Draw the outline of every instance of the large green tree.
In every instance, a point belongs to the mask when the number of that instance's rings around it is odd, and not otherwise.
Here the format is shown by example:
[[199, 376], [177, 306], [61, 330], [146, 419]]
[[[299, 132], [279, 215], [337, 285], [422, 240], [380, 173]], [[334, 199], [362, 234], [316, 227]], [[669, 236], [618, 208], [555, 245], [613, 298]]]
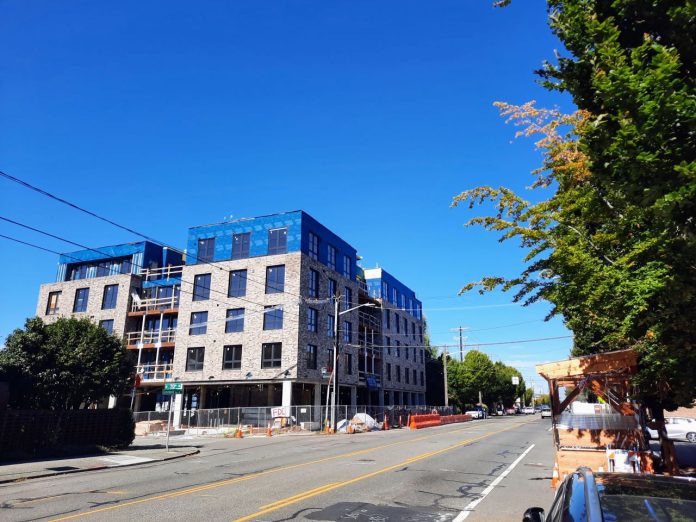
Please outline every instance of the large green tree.
[[24, 329], [18, 329], [8, 336], [5, 349], [0, 352], [0, 373], [10, 384], [10, 407], [18, 409], [46, 409], [57, 410], [85, 408], [111, 395], [120, 395], [127, 386], [132, 367], [121, 341], [87, 319], [62, 318], [51, 324], [46, 324], [39, 318], [27, 319]]
[[661, 425], [663, 409], [692, 404], [696, 391], [696, 262], [696, 102], [694, 73], [696, 4], [686, 0], [548, 0], [550, 27], [571, 54], [546, 65], [540, 73], [546, 87], [570, 93], [579, 110], [568, 117], [554, 111], [542, 111], [530, 103], [519, 107], [500, 104], [503, 114], [524, 127], [523, 134], [542, 136], [537, 143], [545, 154], [534, 188], [549, 189], [549, 197], [533, 204], [504, 188], [481, 187], [460, 193], [453, 204], [465, 201], [472, 205], [491, 200], [498, 210], [494, 214], [469, 221], [503, 233], [501, 239], [520, 238], [527, 251], [527, 268], [516, 278], [485, 277], [479, 283], [484, 291], [499, 287], [516, 290], [515, 300], [530, 303], [543, 298], [554, 304], [550, 315], [560, 314], [574, 334], [574, 354], [586, 354], [634, 346], [641, 358], [636, 388]]

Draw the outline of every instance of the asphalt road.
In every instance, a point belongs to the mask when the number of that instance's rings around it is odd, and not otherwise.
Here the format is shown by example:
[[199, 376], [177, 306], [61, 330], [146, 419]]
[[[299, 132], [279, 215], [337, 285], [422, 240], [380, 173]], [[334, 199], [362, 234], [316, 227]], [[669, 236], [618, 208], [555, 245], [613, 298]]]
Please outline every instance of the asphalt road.
[[521, 520], [525, 509], [535, 504], [548, 509], [553, 497], [550, 482], [553, 454], [549, 420], [534, 416], [497, 418], [419, 430], [396, 430], [348, 436], [294, 436], [235, 439], [203, 439], [199, 455], [167, 462], [33, 480], [0, 486], [0, 519], [7, 521], [49, 520], [141, 520], [188, 521], [279, 520], [438, 521], [496, 521]]

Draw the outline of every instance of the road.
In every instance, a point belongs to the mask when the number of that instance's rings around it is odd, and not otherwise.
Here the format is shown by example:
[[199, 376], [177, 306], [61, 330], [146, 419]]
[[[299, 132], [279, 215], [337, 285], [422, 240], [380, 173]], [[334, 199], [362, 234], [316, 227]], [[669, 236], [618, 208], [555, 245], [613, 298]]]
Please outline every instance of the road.
[[0, 518], [5, 521], [54, 520], [98, 521], [105, 520], [225, 521], [242, 520], [349, 520], [368, 521], [417, 520], [496, 521], [521, 520], [524, 510], [534, 504], [548, 509], [553, 497], [550, 482], [553, 455], [549, 420], [537, 416], [496, 418], [414, 431], [405, 430], [336, 436], [293, 436], [235, 439], [204, 439], [198, 455], [173, 461], [32, 480], [0, 487]]

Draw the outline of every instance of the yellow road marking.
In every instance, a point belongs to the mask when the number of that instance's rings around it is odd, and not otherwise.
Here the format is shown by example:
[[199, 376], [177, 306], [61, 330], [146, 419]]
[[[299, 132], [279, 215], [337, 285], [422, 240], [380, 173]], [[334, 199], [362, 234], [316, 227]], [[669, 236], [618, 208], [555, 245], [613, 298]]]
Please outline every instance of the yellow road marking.
[[431, 434], [401, 441], [355, 451], [296, 464], [271, 469], [243, 476], [172, 492], [100, 508], [50, 520], [49, 522], [56, 522], [73, 519], [123, 508], [157, 500], [162, 500], [190, 494], [237, 483], [280, 472], [325, 462], [364, 454], [390, 447], [419, 441], [434, 437], [467, 431], [468, 426], [458, 430], [443, 431], [439, 430]]
[[468, 439], [442, 449], [425, 453], [412, 457], [401, 462], [339, 483], [330, 483], [325, 485], [278, 501], [261, 507], [259, 511], [234, 520], [234, 522], [243, 522], [247, 521], [307, 499], [317, 496], [323, 493], [347, 486], [355, 483], [402, 467], [470, 444], [477, 441], [511, 429], [520, 425], [516, 423], [513, 426], [471, 439]]

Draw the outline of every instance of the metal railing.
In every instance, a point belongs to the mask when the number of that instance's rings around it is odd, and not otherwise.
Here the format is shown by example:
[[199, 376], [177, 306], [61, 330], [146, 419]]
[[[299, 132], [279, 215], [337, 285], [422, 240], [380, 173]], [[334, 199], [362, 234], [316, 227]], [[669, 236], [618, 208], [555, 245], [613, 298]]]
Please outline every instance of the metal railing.
[[173, 372], [173, 364], [142, 364], [136, 366], [136, 371], [141, 377], [142, 382], [153, 382], [171, 380]]
[[136, 345], [140, 343], [145, 344], [168, 343], [172, 343], [175, 341], [176, 331], [175, 327], [161, 331], [157, 330], [148, 331], [128, 332], [126, 335], [128, 345]]
[[178, 309], [179, 305], [179, 295], [174, 295], [169, 297], [157, 298], [148, 298], [144, 299], [134, 295], [132, 301], [131, 312], [135, 312], [157, 310]]
[[[282, 416], [278, 416], [281, 407], [249, 407], [206, 409], [191, 409], [173, 412], [173, 428], [206, 430], [219, 433], [232, 432], [239, 428], [247, 432], [263, 433], [269, 427], [286, 432], [316, 432], [324, 429], [331, 412], [325, 406], [297, 405], [283, 408]], [[381, 429], [386, 419], [391, 428], [406, 427], [410, 415], [437, 412], [444, 415], [456, 413], [452, 407], [447, 408], [440, 406], [376, 406], [360, 405], [356, 406], [338, 405], [336, 415], [337, 423], [340, 427], [342, 421], [354, 419], [357, 414], [368, 414], [377, 424], [375, 429]], [[156, 423], [151, 432], [158, 430], [161, 424], [166, 431], [167, 411], [154, 411], [152, 412], [135, 412], [133, 416], [136, 423], [143, 422]]]
[[169, 266], [155, 269], [147, 268], [141, 270], [139, 274], [146, 281], [160, 280], [164, 279], [181, 278], [183, 271], [183, 264], [178, 266]]
[[367, 378], [370, 377], [374, 378], [375, 383], [377, 386], [381, 386], [381, 375], [379, 374], [359, 370], [358, 375], [359, 379], [359, 383], [363, 384], [365, 383]]

